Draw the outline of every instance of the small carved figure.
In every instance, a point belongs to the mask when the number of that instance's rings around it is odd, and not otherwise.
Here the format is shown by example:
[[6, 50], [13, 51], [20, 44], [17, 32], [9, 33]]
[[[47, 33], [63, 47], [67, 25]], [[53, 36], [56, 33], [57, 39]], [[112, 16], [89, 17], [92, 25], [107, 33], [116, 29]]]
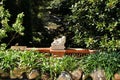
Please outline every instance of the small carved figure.
[[54, 39], [54, 40], [51, 44], [51, 49], [55, 50], [59, 49], [57, 50], [61, 49], [61, 50], [65, 49], [65, 47], [66, 37], [64, 36], [60, 37], [62, 38]]

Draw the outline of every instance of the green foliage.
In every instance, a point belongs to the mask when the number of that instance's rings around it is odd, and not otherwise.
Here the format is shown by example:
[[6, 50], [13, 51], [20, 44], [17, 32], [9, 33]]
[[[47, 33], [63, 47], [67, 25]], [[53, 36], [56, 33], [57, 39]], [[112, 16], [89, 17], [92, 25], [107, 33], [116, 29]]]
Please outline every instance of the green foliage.
[[1, 10], [0, 15], [0, 21], [2, 26], [0, 28], [0, 33], [1, 31], [0, 36], [0, 42], [3, 38], [8, 37], [8, 33], [13, 32], [15, 32], [12, 37], [8, 44], [6, 45], [9, 45], [14, 38], [15, 40], [16, 35], [19, 35], [17, 34], [21, 35], [25, 34], [22, 32], [24, 31], [24, 27], [22, 25], [23, 22], [23, 18], [24, 14], [22, 13], [18, 14], [15, 22], [11, 27], [9, 24], [9, 19], [11, 16], [8, 10], [5, 10], [3, 6], [0, 6], [0, 12]]
[[69, 30], [73, 32], [74, 32], [75, 36], [73, 37], [74, 41], [75, 44], [80, 45], [86, 45], [87, 48], [101, 49], [111, 51], [115, 51], [120, 49], [120, 45], [118, 44], [120, 41], [119, 36], [120, 38], [120, 30], [118, 28], [120, 25], [120, 17], [119, 15], [120, 11], [119, 4], [120, 6], [120, 1], [118, 0], [100, 0], [81, 0], [71, 6], [71, 9], [72, 13], [69, 17], [69, 19], [67, 16], [68, 21], [69, 21], [71, 26], [69, 26], [70, 28]]
[[7, 71], [14, 69], [13, 68], [17, 66], [17, 62], [16, 64], [17, 58], [18, 58], [16, 54], [14, 54], [14, 52], [7, 51], [5, 52], [1, 51], [0, 54], [1, 56], [0, 69], [4, 69], [2, 70]]
[[0, 30], [1, 34], [0, 35], [0, 40], [4, 38], [5, 37], [7, 37], [6, 32], [5, 30], [1, 29]]
[[24, 14], [22, 13], [21, 13], [17, 15], [16, 22], [12, 25], [14, 26], [12, 26], [14, 30], [12, 31], [15, 31], [20, 34], [23, 35], [24, 33], [23, 34], [24, 28], [22, 25], [23, 19]]
[[28, 73], [32, 70], [35, 69], [39, 71], [41, 75], [44, 74], [50, 74], [51, 79], [56, 79], [58, 76], [62, 71], [66, 71], [70, 72], [78, 68], [82, 69], [83, 71], [86, 75], [96, 70], [104, 70], [107, 80], [110, 80], [114, 75], [116, 73], [120, 71], [120, 57], [119, 53], [115, 52], [107, 53], [109, 52], [101, 52], [94, 54], [89, 55], [81, 57], [82, 58], [78, 58], [67, 56], [66, 56], [62, 58], [55, 58], [51, 56], [47, 57], [44, 54], [33, 51], [25, 51], [7, 50], [2, 50], [1, 48], [0, 53], [0, 70], [4, 71], [2, 72], [7, 72], [9, 73], [14, 70], [17, 69], [21, 69], [21, 71]]
[[[3, 6], [0, 6], [0, 12], [1, 10], [0, 16], [0, 20], [2, 25], [2, 29], [6, 31], [4, 32], [10, 31], [10, 27], [8, 23], [9, 19], [11, 15], [10, 15], [8, 10], [5, 10]], [[4, 37], [4, 36], [3, 35], [3, 37]]]
[[28, 51], [23, 51], [9, 50], [1, 50], [0, 53], [0, 69], [4, 70], [5, 71], [10, 72], [10, 70], [13, 70], [15, 68], [21, 68], [26, 69], [27, 72], [27, 70], [30, 71], [32, 69], [39, 69], [41, 63], [40, 62], [42, 57], [43, 57], [45, 56], [36, 52]]
[[38, 69], [39, 70], [41, 66], [40, 67], [43, 57], [44, 59], [44, 55], [41, 54], [36, 52], [29, 51], [26, 51], [22, 52], [19, 56], [19, 67], [25, 68], [29, 68], [29, 70], [36, 69]]
[[95, 70], [100, 69], [100, 70], [104, 70], [106, 75], [107, 80], [110, 80], [110, 78], [114, 77], [114, 74], [119, 71], [120, 71], [120, 54], [117, 52], [110, 52], [112, 53], [104, 52], [100, 52], [96, 54], [92, 54], [81, 58], [80, 62], [79, 60], [80, 65], [80, 69], [81, 67], [82, 69], [85, 73], [85, 74], [89, 74]]
[[3, 42], [0, 46], [0, 50], [5, 50], [7, 45], [4, 43]]
[[[62, 71], [72, 71], [78, 67], [79, 66], [75, 63], [77, 63], [77, 59], [74, 58], [76, 57], [71, 57], [67, 56], [59, 59], [52, 57], [44, 59], [42, 65], [41, 64], [42, 68], [41, 66], [42, 72], [43, 73], [51, 72], [50, 73], [52, 79], [53, 79], [57, 77], [57, 74], [58, 76], [61, 72]], [[73, 66], [70, 66], [71, 65]]]
[[[116, 51], [120, 49], [119, 45], [120, 41], [119, 36], [120, 38], [120, 32], [119, 28], [120, 24], [120, 15], [119, 17], [120, 11], [120, 1], [118, 0], [97, 0], [52, 0], [47, 2], [49, 2], [50, 3], [45, 6], [44, 7], [45, 11], [40, 11], [38, 12], [43, 13], [45, 12], [47, 14], [42, 14], [41, 17], [41, 18], [43, 21], [45, 23], [48, 21], [49, 21], [50, 21], [49, 16], [54, 16], [60, 19], [61, 19], [60, 25], [62, 25], [62, 26], [64, 29], [62, 33], [59, 34], [66, 35], [67, 37], [67, 45], [71, 47], [83, 47], [88, 48], [105, 50], [110, 51]], [[46, 17], [45, 15], [47, 15], [47, 20], [47, 21], [45, 21], [42, 18]], [[57, 31], [53, 33], [57, 33], [59, 31]], [[54, 22], [58, 24], [57, 22], [53, 21]], [[49, 31], [48, 29], [49, 34], [51, 34]], [[41, 10], [43, 10], [42, 8]]]
[[0, 16], [0, 20], [4, 19], [6, 17], [8, 18], [12, 15], [10, 15], [8, 10], [5, 10], [3, 6], [0, 6], [0, 11], [1, 9]]
[[0, 15], [0, 20], [3, 27], [0, 29], [1, 34], [0, 32], [0, 40], [4, 38], [5, 37], [7, 37], [6, 31], [7, 33], [6, 28], [8, 31], [8, 26], [9, 28], [8, 23], [9, 20], [8, 19], [10, 16], [9, 12], [7, 11], [9, 10], [4, 10], [3, 6], [0, 6], [0, 12], [1, 10]]
[[41, 72], [41, 74], [45, 74], [46, 73], [50, 74], [51, 79], [54, 79], [58, 77], [58, 76], [61, 72], [62, 71], [72, 71], [78, 67], [78, 64], [75, 64], [79, 61], [77, 60], [73, 57], [65, 56], [67, 57], [59, 58], [60, 59], [51, 57], [46, 58], [45, 55], [37, 52], [29, 51], [24, 51], [8, 50], [1, 50], [0, 53], [0, 70], [3, 70], [1, 71], [10, 73], [12, 70], [17, 69], [21, 69], [21, 73], [22, 71], [27, 73], [34, 69], [35, 69]]
[[[31, 26], [32, 24], [32, 31], [27, 27], [26, 27], [25, 31], [27, 35], [27, 31], [33, 34], [33, 42], [31, 42], [33, 46], [49, 46], [53, 39], [55, 37], [62, 34], [62, 35], [66, 35], [67, 37], [66, 45], [72, 47], [81, 47], [88, 48], [105, 50], [112, 51], [116, 51], [120, 49], [120, 41], [119, 36], [120, 38], [120, 32], [119, 28], [120, 24], [120, 7], [119, 9], [120, 1], [118, 0], [42, 0], [32, 1], [32, 0], [27, 2], [23, 0], [24, 1], [15, 1], [12, 3], [6, 3], [11, 5], [13, 4], [17, 6], [17, 7], [21, 7], [21, 5], [24, 5], [24, 10], [27, 10], [27, 7], [29, 7], [28, 11], [25, 14], [25, 21], [24, 21], [26, 25], [24, 26]], [[8, 24], [10, 16], [10, 15], [8, 12], [8, 10], [4, 10], [1, 6], [1, 10], [0, 14], [1, 18], [0, 20], [2, 21], [2, 25], [3, 25], [7, 26], [3, 28], [7, 29], [6, 30], [2, 29], [3, 32], [0, 36], [4, 35], [6, 37], [8, 36], [4, 34], [5, 33], [12, 30], [9, 27], [11, 26], [9, 25]], [[20, 31], [23, 31], [22, 23], [17, 20], [14, 24], [12, 28], [16, 29], [17, 33], [20, 33]], [[54, 30], [48, 29], [46, 27], [48, 22], [52, 22], [61, 26], [56, 29]], [[10, 7], [11, 13], [12, 13], [12, 9], [14, 8]], [[29, 4], [27, 5], [25, 7], [25, 4]], [[31, 21], [31, 25], [29, 24]], [[2, 36], [0, 39], [3, 38]], [[15, 15], [14, 14], [10, 14], [13, 15]], [[30, 41], [25, 41], [28, 42]], [[29, 15], [29, 19], [28, 17]], [[47, 45], [46, 43], [47, 41]]]
[[50, 3], [50, 8], [57, 8], [61, 6], [61, 3], [65, 0], [52, 0]]

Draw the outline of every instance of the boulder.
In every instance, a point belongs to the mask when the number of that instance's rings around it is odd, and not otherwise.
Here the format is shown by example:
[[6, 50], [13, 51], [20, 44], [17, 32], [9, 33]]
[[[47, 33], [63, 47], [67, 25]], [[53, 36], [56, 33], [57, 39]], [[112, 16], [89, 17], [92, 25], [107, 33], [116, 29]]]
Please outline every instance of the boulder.
[[39, 72], [36, 70], [32, 70], [28, 75], [28, 79], [34, 79], [38, 77], [39, 76]]
[[73, 80], [71, 74], [65, 71], [63, 71], [59, 76], [57, 79], [58, 80]]
[[106, 80], [105, 74], [104, 70], [95, 70], [91, 75], [92, 79], [95, 80]]
[[50, 80], [50, 75], [46, 73], [47, 74], [42, 74], [41, 76], [41, 80]]
[[83, 72], [81, 69], [77, 69], [75, 70], [71, 73], [73, 80], [80, 80], [82, 78]]

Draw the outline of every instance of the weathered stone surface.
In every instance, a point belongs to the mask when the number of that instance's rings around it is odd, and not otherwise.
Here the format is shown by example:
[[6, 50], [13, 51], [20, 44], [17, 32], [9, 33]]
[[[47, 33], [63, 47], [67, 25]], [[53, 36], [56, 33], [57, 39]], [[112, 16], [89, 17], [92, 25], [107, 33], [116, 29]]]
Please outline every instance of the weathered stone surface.
[[11, 49], [14, 50], [26, 50], [27, 46], [11, 46]]
[[46, 73], [47, 74], [42, 74], [41, 76], [41, 80], [51, 80], [50, 77], [50, 75]]
[[115, 80], [120, 80], [120, 74], [116, 73], [114, 75]]
[[105, 74], [104, 70], [98, 70], [94, 71], [91, 75], [92, 79], [95, 80], [106, 80]]
[[62, 37], [54, 40], [51, 44], [51, 49], [55, 50], [59, 50], [60, 48], [60, 50], [64, 50], [65, 48], [66, 37], [64, 36], [62, 36]]
[[39, 72], [36, 70], [32, 70], [28, 75], [28, 79], [34, 79], [38, 77], [39, 76]]
[[80, 80], [82, 77], [83, 71], [79, 69], [74, 70], [71, 74], [73, 79], [74, 80]]
[[9, 73], [5, 72], [1, 74], [0, 75], [2, 77], [9, 77]]
[[61, 73], [57, 80], [73, 80], [70, 74], [70, 73], [64, 71], [64, 72]]
[[23, 77], [22, 74], [24, 73], [22, 69], [18, 68], [13, 69], [15, 70], [10, 71], [10, 77], [11, 79], [22, 78]]

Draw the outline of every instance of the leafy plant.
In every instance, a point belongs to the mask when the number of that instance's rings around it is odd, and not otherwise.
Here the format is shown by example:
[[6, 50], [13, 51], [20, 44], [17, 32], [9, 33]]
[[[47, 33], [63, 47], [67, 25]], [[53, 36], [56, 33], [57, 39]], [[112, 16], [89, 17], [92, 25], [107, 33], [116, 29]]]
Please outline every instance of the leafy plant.
[[30, 51], [25, 51], [20, 54], [20, 58], [19, 67], [25, 67], [31, 69], [29, 70], [34, 69], [39, 69], [41, 63], [39, 62], [41, 62], [41, 58], [44, 57], [44, 56], [39, 53]]
[[50, 73], [50, 75], [52, 79], [56, 79], [57, 75], [58, 75], [63, 71], [72, 71], [78, 67], [77, 61], [78, 60], [74, 57], [65, 56], [65, 57], [58, 59], [60, 58], [49, 57], [51, 58], [45, 58], [43, 61], [42, 65], [41, 66], [43, 67], [41, 67], [43, 74], [46, 73]]
[[17, 70], [22, 70], [24, 72], [28, 73], [32, 70], [35, 69], [41, 72], [41, 75], [46, 73], [50, 74], [51, 79], [56, 79], [59, 74], [63, 71], [71, 71], [75, 70], [75, 69], [80, 67], [86, 75], [96, 70], [100, 69], [105, 71], [106, 76], [107, 80], [111, 80], [109, 79], [112, 78], [114, 74], [120, 71], [120, 56], [118, 52], [98, 52], [98, 53], [85, 56], [84, 56], [80, 58], [73, 57], [67, 56], [62, 57], [64, 58], [55, 58], [51, 56], [46, 58], [44, 54], [41, 54], [37, 52], [33, 51], [28, 51], [10, 50], [6, 50], [2, 49], [4, 50], [0, 50], [0, 73], [5, 72], [11, 73]]
[[25, 72], [28, 73], [32, 70], [35, 69], [41, 72], [41, 74], [45, 74], [46, 73], [50, 74], [51, 79], [56, 79], [57, 77], [61, 72], [62, 71], [72, 71], [78, 67], [78, 64], [75, 64], [79, 61], [74, 58], [76, 57], [72, 57], [66, 56], [62, 58], [58, 58], [50, 57], [46, 58], [44, 54], [41, 54], [37, 52], [30, 51], [26, 51], [10, 50], [1, 50], [0, 53], [0, 70], [4, 71], [2, 72], [7, 72], [13, 76], [14, 76], [14, 71], [17, 75], [16, 71], [17, 73], [17, 70], [21, 72], [19, 73], [18, 74], [18, 75]]
[[1, 33], [0, 34], [0, 43], [2, 39], [6, 37], [8, 37], [8, 33], [13, 32], [15, 32], [12, 37], [10, 41], [8, 42], [6, 48], [9, 44], [10, 46], [10, 44], [12, 41], [13, 40], [18, 36], [20, 35], [24, 35], [23, 30], [24, 32], [24, 27], [22, 26], [23, 18], [24, 14], [22, 13], [18, 14], [16, 19], [15, 24], [14, 22], [12, 26], [9, 25], [9, 19], [11, 16], [9, 12], [9, 11], [4, 9], [3, 5], [1, 6], [0, 7], [0, 12], [1, 10], [0, 15], [0, 22], [2, 26], [0, 28]]
[[88, 74], [94, 71], [95, 70], [100, 69], [105, 71], [106, 76], [107, 80], [111, 80], [109, 79], [112, 78], [116, 72], [120, 71], [120, 54], [117, 52], [109, 52], [111, 53], [105, 52], [100, 52], [96, 54], [92, 54], [87, 56], [82, 57], [79, 63], [80, 63], [80, 68], [82, 68], [82, 70], [86, 73], [84, 74]]
[[6, 50], [7, 51], [1, 50], [0, 53], [1, 57], [0, 58], [1, 59], [0, 64], [0, 69], [1, 69], [8, 72], [11, 70], [12, 70], [16, 67], [18, 66], [19, 59], [19, 55], [14, 53], [16, 53], [16, 51]]
[[[75, 35], [73, 39], [74, 39], [75, 43], [79, 45], [79, 44], [82, 45], [84, 44], [83, 48], [86, 45], [87, 48], [96, 48], [96, 47], [100, 49], [111, 51], [115, 51], [119, 50], [119, 47], [117, 43], [119, 43], [120, 39], [118, 38], [119, 36], [120, 31], [118, 29], [119, 24], [120, 26], [119, 20], [120, 16], [117, 14], [120, 13], [119, 9], [118, 9], [120, 1], [118, 0], [113, 1], [111, 0], [105, 0], [107, 1], [101, 0], [81, 0], [79, 1], [73, 5], [71, 7], [72, 14], [69, 16], [68, 21], [70, 21], [72, 26], [69, 27], [72, 27], [71, 31], [73, 31]], [[78, 40], [77, 42], [75, 41]]]
[[30, 73], [30, 71], [35, 69], [39, 71], [41, 69], [42, 59], [43, 57], [44, 59], [44, 55], [36, 52], [30, 51], [24, 51], [10, 50], [1, 50], [0, 53], [0, 74], [3, 74], [7, 72], [9, 74], [11, 75], [9, 76], [15, 76], [16, 78], [22, 76], [22, 73]]

